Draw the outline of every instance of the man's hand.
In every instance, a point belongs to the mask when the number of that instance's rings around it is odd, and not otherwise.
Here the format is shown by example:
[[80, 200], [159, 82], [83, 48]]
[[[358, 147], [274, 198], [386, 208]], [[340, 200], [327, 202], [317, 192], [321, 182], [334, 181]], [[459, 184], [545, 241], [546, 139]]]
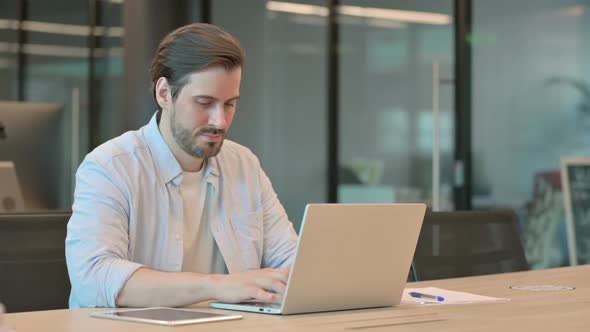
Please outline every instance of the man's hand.
[[271, 269], [264, 269], [226, 275], [218, 275], [215, 281], [215, 291], [213, 295], [214, 299], [222, 302], [237, 303], [246, 301], [269, 302], [281, 302], [285, 291], [289, 273], [289, 268]]
[[252, 300], [263, 302], [281, 302], [284, 294], [290, 268], [256, 270], [228, 275], [218, 274], [203, 274], [188, 272], [164, 272], [142, 267], [134, 272], [118, 295], [116, 301], [116, 306], [139, 307], [177, 307], [191, 305], [195, 303], [212, 300], [234, 303]]

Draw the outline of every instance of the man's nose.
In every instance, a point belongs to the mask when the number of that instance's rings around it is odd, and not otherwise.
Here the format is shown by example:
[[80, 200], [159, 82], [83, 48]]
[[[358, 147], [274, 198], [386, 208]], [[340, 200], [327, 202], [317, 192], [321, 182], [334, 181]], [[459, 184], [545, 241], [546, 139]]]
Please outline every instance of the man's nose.
[[226, 123], [225, 117], [224, 114], [224, 108], [222, 103], [217, 103], [214, 108], [213, 107], [210, 111], [208, 125], [216, 128], [225, 129]]

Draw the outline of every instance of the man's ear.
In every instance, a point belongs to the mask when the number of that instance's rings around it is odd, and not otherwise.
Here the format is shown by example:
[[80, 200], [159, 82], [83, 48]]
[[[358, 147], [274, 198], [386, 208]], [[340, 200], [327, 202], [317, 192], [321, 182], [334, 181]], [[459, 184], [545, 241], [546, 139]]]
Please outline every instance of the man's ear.
[[163, 110], [168, 109], [172, 101], [171, 89], [166, 78], [161, 76], [156, 83], [155, 91], [156, 99], [159, 105]]

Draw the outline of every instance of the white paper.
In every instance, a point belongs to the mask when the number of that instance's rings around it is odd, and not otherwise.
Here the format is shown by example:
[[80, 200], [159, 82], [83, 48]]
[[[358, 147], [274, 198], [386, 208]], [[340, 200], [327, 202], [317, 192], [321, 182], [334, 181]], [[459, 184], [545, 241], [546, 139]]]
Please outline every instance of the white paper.
[[[428, 304], [426, 305], [434, 304], [438, 305], [453, 304], [488, 303], [495, 302], [503, 302], [510, 301], [510, 299], [485, 296], [469, 293], [449, 290], [433, 287], [427, 287], [423, 288], [405, 288], [403, 293], [402, 300], [403, 303], [420, 304]], [[436, 296], [440, 296], [444, 298], [444, 301], [438, 301], [434, 299], [412, 297], [409, 293], [411, 292], [417, 292]]]

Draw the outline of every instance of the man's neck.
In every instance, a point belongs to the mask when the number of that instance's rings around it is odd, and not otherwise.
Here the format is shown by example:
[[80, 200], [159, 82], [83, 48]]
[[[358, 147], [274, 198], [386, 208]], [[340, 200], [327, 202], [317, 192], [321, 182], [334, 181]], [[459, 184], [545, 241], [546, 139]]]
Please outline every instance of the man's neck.
[[182, 150], [180, 148], [180, 153], [186, 156], [186, 160], [184, 160], [178, 156], [177, 155], [174, 150], [172, 151], [184, 172], [199, 172], [202, 168], [205, 163], [204, 164], [204, 159], [196, 158], [191, 156], [187, 154]]
[[180, 148], [174, 139], [170, 130], [170, 126], [165, 119], [165, 117], [162, 117], [158, 127], [163, 138], [181, 167], [182, 170], [186, 172], [197, 172], [201, 170], [204, 164], [204, 159], [194, 157], [190, 155]]

